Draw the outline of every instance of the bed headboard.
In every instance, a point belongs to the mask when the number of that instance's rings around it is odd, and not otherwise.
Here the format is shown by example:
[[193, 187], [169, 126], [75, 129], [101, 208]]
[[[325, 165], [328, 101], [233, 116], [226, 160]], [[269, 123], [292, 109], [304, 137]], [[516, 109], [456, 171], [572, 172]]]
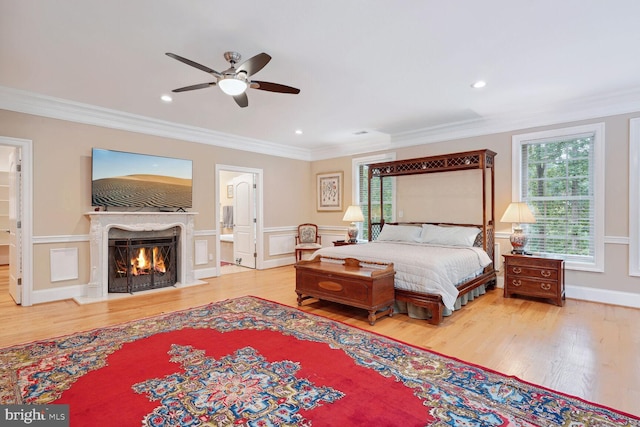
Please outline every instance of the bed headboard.
[[[472, 151], [462, 152], [418, 158], [393, 161], [373, 164], [369, 165], [368, 182], [368, 195], [369, 205], [368, 210], [369, 240], [376, 240], [385, 222], [383, 217], [380, 222], [372, 223], [372, 199], [371, 191], [373, 179], [380, 179], [380, 188], [382, 188], [382, 178], [398, 176], [449, 172], [467, 170], [481, 170], [481, 184], [482, 200], [478, 207], [481, 211], [482, 217], [482, 224], [445, 224], [450, 225], [476, 227], [481, 229], [477, 245], [485, 250], [492, 260], [495, 267], [495, 232], [494, 228], [495, 220], [495, 163], [494, 159], [497, 153], [487, 149]], [[428, 222], [422, 223], [412, 222], [396, 224], [411, 224], [418, 225], [423, 224], [446, 225], [441, 222], [436, 223]], [[380, 201], [380, 212], [384, 212], [384, 205], [385, 201], [383, 196]]]

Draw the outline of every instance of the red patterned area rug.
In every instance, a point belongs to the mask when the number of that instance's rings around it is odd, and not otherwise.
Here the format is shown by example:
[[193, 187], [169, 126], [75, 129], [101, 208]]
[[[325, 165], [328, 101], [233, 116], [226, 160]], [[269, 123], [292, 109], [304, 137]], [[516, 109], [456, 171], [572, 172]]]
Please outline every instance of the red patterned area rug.
[[114, 326], [0, 350], [0, 404], [30, 404], [63, 403], [69, 405], [71, 426], [427, 426], [640, 426], [639, 418], [543, 388], [473, 365], [299, 310], [253, 297], [245, 297]]

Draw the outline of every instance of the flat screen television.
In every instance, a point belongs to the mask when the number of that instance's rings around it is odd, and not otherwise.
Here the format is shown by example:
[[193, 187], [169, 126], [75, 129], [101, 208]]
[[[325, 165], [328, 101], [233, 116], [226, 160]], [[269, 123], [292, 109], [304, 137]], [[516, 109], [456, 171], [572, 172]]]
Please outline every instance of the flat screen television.
[[192, 208], [192, 160], [93, 148], [92, 153], [92, 206], [104, 207], [151, 208]]

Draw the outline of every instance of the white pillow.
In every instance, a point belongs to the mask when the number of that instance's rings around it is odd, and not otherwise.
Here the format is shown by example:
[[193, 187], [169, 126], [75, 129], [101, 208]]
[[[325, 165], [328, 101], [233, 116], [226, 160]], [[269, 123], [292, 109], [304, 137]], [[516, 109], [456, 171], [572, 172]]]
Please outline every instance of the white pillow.
[[449, 226], [441, 226], [429, 224], [423, 224], [420, 239], [421, 242], [425, 243], [455, 246], [463, 246], [472, 247], [478, 234], [481, 230], [475, 227]]
[[416, 226], [409, 226], [395, 225], [385, 224], [382, 229], [376, 241], [395, 241], [416, 242], [420, 241], [421, 228]]

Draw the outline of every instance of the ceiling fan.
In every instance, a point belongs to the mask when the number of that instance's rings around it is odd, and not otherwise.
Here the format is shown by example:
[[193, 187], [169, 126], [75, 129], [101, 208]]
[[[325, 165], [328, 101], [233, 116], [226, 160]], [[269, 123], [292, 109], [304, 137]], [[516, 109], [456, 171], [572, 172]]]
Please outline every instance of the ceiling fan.
[[273, 92], [295, 94], [299, 93], [300, 89], [280, 84], [249, 79], [255, 74], [261, 70], [271, 60], [271, 56], [265, 53], [261, 53], [252, 57], [241, 64], [236, 68], [235, 65], [241, 60], [241, 55], [236, 52], [230, 51], [224, 53], [224, 57], [231, 65], [227, 70], [220, 72], [175, 54], [171, 53], [166, 53], [166, 55], [179, 61], [213, 75], [217, 80], [213, 82], [201, 83], [172, 90], [172, 92], [181, 92], [206, 88], [218, 85], [223, 92], [233, 97], [237, 104], [243, 108], [248, 106], [248, 100], [245, 89], [250, 88]]

